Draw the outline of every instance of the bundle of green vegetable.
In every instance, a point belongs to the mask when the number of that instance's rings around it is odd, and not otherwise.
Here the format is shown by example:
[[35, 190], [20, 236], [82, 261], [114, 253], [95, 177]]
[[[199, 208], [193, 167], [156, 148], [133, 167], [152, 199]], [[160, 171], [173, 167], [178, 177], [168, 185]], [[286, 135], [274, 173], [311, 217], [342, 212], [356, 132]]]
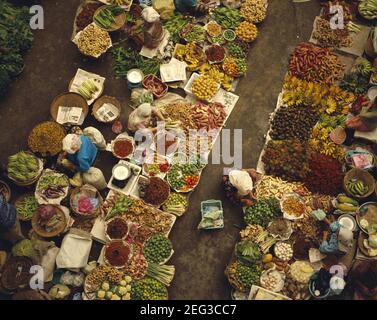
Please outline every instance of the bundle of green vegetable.
[[134, 201], [129, 197], [125, 196], [121, 196], [117, 201], [107, 216], [106, 216], [105, 220], [108, 220], [114, 217], [122, 214], [127, 212], [129, 208], [133, 205]]
[[69, 186], [69, 182], [68, 177], [63, 174], [58, 174], [54, 173], [50, 173], [46, 174], [43, 175], [38, 182], [37, 191], [40, 193], [44, 193], [52, 188], [54, 189], [61, 190], [61, 193], [63, 193], [63, 189]]
[[163, 235], [156, 235], [148, 239], [144, 246], [144, 255], [148, 262], [148, 263], [152, 262], [153, 263], [161, 263], [165, 261], [171, 255], [173, 247], [171, 242], [168, 238]]
[[22, 151], [18, 153], [13, 155], [8, 158], [8, 175], [11, 179], [22, 182], [26, 182], [36, 178], [39, 172], [39, 163], [36, 157], [32, 154], [27, 152]]
[[93, 79], [87, 79], [81, 84], [77, 90], [79, 94], [83, 96], [86, 100], [91, 100], [97, 91], [99, 91], [99, 89]]
[[261, 200], [246, 209], [244, 219], [246, 224], [256, 224], [261, 226], [266, 227], [270, 221], [277, 217], [281, 215], [279, 202], [276, 198], [270, 198], [265, 200]]
[[243, 263], [247, 265], [251, 265], [261, 260], [262, 256], [262, 253], [258, 245], [258, 244], [252, 242], [252, 241], [247, 240], [237, 243], [235, 249], [237, 258]]
[[373, 71], [373, 67], [371, 63], [365, 58], [361, 58], [357, 64], [353, 69], [352, 72], [344, 76], [343, 80], [341, 81], [340, 86], [343, 90], [346, 90], [354, 93], [358, 95], [366, 93], [369, 87], [369, 83], [370, 77]]
[[23, 220], [27, 220], [31, 219], [34, 213], [37, 209], [39, 205], [34, 195], [33, 195], [25, 197], [21, 200], [16, 202], [16, 209], [17, 213]]
[[116, 17], [125, 12], [121, 7], [113, 5], [108, 5], [110, 6], [105, 6], [101, 9], [99, 11], [94, 17], [94, 20], [97, 25], [104, 29], [110, 29], [116, 22]]
[[239, 10], [225, 7], [217, 7], [213, 12], [215, 21], [219, 24], [225, 29], [233, 29], [237, 27], [240, 23], [242, 21], [242, 17]]
[[180, 216], [186, 211], [188, 207], [188, 203], [187, 198], [183, 195], [177, 193], [171, 192], [168, 198], [164, 204], [163, 206], [163, 210], [170, 213]]
[[178, 43], [180, 40], [180, 33], [182, 30], [189, 22], [190, 21], [188, 17], [184, 17], [182, 14], [178, 13], [174, 13], [171, 17], [163, 22], [163, 24], [164, 28], [168, 30], [170, 34], [170, 38], [174, 43]]
[[12, 254], [13, 256], [26, 257], [32, 257], [34, 253], [34, 249], [32, 241], [28, 239], [23, 239], [15, 244], [12, 248]]
[[131, 297], [132, 300], [168, 300], [168, 292], [166, 287], [160, 282], [154, 279], [148, 277], [137, 281], [132, 282]]
[[4, 0], [0, 0], [0, 96], [4, 95], [7, 91], [11, 82], [11, 78], [17, 76], [23, 69], [24, 63], [21, 55], [20, 54], [30, 49], [33, 41], [33, 35], [29, 25], [30, 19], [29, 8], [25, 7], [18, 8]]
[[358, 7], [360, 15], [367, 19], [371, 19], [370, 20], [377, 18], [377, 0], [365, 0], [361, 2], [360, 2]]
[[115, 61], [113, 68], [115, 75], [117, 79], [123, 78], [126, 79], [128, 71], [133, 68], [137, 68], [142, 70], [145, 75], [154, 74], [154, 75], [158, 73], [160, 65], [159, 61], [155, 59], [151, 59], [141, 56], [137, 51], [130, 47], [126, 49], [122, 47], [116, 47], [111, 50], [112, 55]]
[[147, 276], [156, 280], [162, 283], [168, 287], [171, 283], [174, 277], [175, 273], [175, 267], [170, 265], [161, 265], [154, 263], [148, 262]]

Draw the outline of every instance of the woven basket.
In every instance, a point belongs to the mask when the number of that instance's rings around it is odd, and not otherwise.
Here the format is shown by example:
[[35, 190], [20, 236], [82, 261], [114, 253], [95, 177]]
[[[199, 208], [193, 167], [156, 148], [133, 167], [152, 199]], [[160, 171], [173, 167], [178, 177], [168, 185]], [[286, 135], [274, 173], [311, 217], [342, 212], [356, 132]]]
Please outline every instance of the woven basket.
[[[95, 20], [94, 21], [95, 24], [100, 28], [105, 31], [110, 32], [116, 31], [120, 29], [125, 25], [127, 16], [125, 11], [119, 15], [115, 17], [115, 22], [108, 28], [104, 28], [98, 24], [97, 24]], [[102, 6], [96, 10], [93, 17], [96, 17], [103, 9], [107, 7], [106, 5], [104, 6]]]
[[82, 187], [79, 187], [72, 190], [70, 196], [70, 207], [73, 212], [78, 216], [81, 218], [85, 219], [89, 219], [94, 217], [100, 212], [103, 201], [103, 199], [99, 192], [97, 190], [97, 197], [99, 201], [99, 205], [97, 209], [93, 213], [86, 215], [83, 214], [79, 212], [74, 209], [73, 204], [74, 196], [81, 191]]
[[[103, 96], [101, 97], [95, 101], [94, 106], [93, 104], [92, 114], [95, 118], [97, 121], [105, 123], [111, 123], [118, 119], [120, 116], [120, 115], [122, 108], [121, 103], [115, 97], [107, 96]], [[108, 103], [114, 105], [119, 111], [119, 115], [114, 119], [110, 121], [105, 121], [100, 119], [97, 113], [98, 109], [99, 109], [106, 103]]]
[[38, 221], [39, 217], [38, 210], [34, 213], [32, 220], [32, 227], [36, 234], [42, 237], [47, 238], [54, 237], [58, 235], [64, 231], [66, 227], [67, 222], [65, 214], [59, 207], [54, 205], [56, 209], [58, 214], [62, 217], [62, 222], [59, 227], [54, 230], [50, 232], [48, 232], [44, 230], [38, 225]]
[[82, 96], [77, 93], [72, 92], [68, 92], [57, 96], [55, 98], [51, 104], [50, 109], [50, 113], [54, 121], [56, 122], [59, 109], [60, 106], [75, 107], [83, 109], [84, 119], [88, 114], [89, 110], [87, 102]]
[[[364, 170], [354, 168], [350, 170], [349, 170], [344, 177], [343, 182], [343, 187], [347, 194], [348, 195], [354, 198], [359, 199], [364, 199], [368, 197], [374, 192], [375, 192], [375, 181], [372, 175]], [[362, 181], [369, 189], [368, 193], [362, 196], [355, 195], [351, 193], [350, 192], [347, 187], [347, 183], [352, 179], [358, 179]]]
[[[27, 187], [31, 186], [38, 181], [43, 171], [43, 161], [37, 157], [35, 156], [38, 161], [39, 165], [39, 171], [35, 178], [32, 179], [27, 181], [20, 181], [12, 178], [8, 176], [10, 180], [14, 182], [17, 186], [23, 187]], [[35, 155], [30, 152], [26, 152], [33, 155]]]

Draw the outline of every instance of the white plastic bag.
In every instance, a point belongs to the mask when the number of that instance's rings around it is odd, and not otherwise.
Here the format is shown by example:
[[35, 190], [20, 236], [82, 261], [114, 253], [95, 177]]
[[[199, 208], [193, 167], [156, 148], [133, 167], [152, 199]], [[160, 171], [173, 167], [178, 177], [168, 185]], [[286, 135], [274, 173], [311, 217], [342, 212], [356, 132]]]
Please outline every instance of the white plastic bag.
[[142, 16], [144, 20], [150, 23], [152, 23], [158, 21], [160, 17], [159, 13], [152, 7], [146, 7], [146, 8], [142, 10]]
[[90, 138], [91, 141], [96, 145], [98, 149], [103, 150], [106, 148], [106, 142], [104, 137], [101, 132], [97, 129], [93, 127], [88, 127], [83, 130], [84, 135]]
[[89, 184], [93, 186], [98, 190], [102, 190], [106, 188], [107, 187], [107, 183], [103, 174], [101, 170], [97, 168], [93, 167], [91, 167], [87, 172], [83, 173], [83, 180], [84, 184]]

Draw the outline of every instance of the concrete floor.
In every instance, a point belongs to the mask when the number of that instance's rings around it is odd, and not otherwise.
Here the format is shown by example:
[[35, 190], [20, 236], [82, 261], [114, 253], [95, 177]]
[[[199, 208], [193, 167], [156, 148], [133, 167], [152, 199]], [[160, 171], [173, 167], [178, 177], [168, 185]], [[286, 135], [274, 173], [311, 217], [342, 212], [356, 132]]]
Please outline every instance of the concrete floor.
[[[2, 130], [0, 137], [0, 162], [6, 162], [7, 156], [27, 147], [26, 141], [29, 132], [37, 123], [49, 119], [49, 106], [55, 96], [66, 91], [69, 82], [79, 67], [106, 77], [105, 94], [117, 97], [123, 104], [125, 120], [130, 111], [128, 107], [129, 92], [124, 81], [114, 79], [111, 68], [111, 58], [107, 56], [97, 61], [91, 61], [81, 56], [75, 46], [70, 41], [73, 21], [78, 1], [72, 0], [41, 0], [45, 13], [45, 29], [35, 32], [34, 46], [26, 58], [26, 67], [24, 73], [14, 82], [8, 95], [0, 103], [0, 121]], [[176, 265], [176, 276], [169, 291], [171, 299], [230, 299], [230, 288], [224, 275], [224, 269], [229, 260], [238, 237], [238, 226], [242, 225], [242, 211], [238, 208], [232, 207], [223, 197], [220, 185], [223, 165], [208, 165], [204, 171], [200, 184], [191, 197], [189, 213], [178, 219], [171, 233], [175, 253], [170, 263]], [[289, 53], [300, 41], [308, 41], [315, 15], [320, 11], [317, 0], [295, 5], [289, 0], [269, 0], [268, 17], [259, 28], [259, 37], [252, 47], [249, 58], [249, 73], [239, 84], [237, 92], [240, 99], [227, 123], [227, 128], [243, 128], [243, 167], [251, 167], [255, 166], [264, 142], [264, 136], [267, 131], [269, 114], [274, 109], [286, 70]], [[208, 199], [222, 199], [225, 213], [225, 227], [222, 231], [200, 232], [196, 229], [200, 219], [200, 202]], [[110, 177], [111, 169], [115, 161], [110, 153], [100, 153], [96, 165], [105, 171], [106, 179]], [[115, 137], [108, 126], [99, 125], [90, 116], [85, 125], [95, 125], [103, 131], [107, 141]]]

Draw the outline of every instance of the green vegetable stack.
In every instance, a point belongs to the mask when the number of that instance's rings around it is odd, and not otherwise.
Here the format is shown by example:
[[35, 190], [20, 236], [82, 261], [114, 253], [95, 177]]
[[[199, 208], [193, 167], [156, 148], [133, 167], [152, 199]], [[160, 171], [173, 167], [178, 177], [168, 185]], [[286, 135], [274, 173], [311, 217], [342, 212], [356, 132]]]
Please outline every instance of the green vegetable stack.
[[21, 182], [27, 182], [37, 177], [39, 170], [39, 164], [37, 158], [33, 155], [23, 151], [13, 155], [8, 158], [8, 176], [12, 179]]
[[126, 213], [128, 210], [133, 204], [134, 203], [132, 199], [126, 196], [121, 196], [117, 201], [112, 209], [108, 215], [107, 215], [105, 220], [108, 220], [116, 216], [121, 215], [124, 213]]
[[34, 249], [33, 246], [32, 241], [28, 239], [25, 239], [18, 242], [13, 246], [12, 250], [12, 254], [13, 256], [26, 257], [32, 257], [34, 253]]
[[168, 238], [163, 235], [156, 235], [147, 240], [145, 244], [144, 249], [144, 254], [148, 262], [159, 263], [161, 263], [168, 258], [171, 254], [173, 248], [171, 242]]
[[258, 264], [256, 264], [249, 266], [246, 265], [237, 260], [230, 264], [227, 268], [225, 272], [227, 275], [229, 280], [239, 291], [244, 292], [248, 292], [252, 285], [258, 285], [260, 277], [262, 271], [262, 267]]
[[352, 195], [361, 197], [366, 195], [369, 191], [369, 187], [361, 180], [357, 179], [352, 179], [346, 183], [348, 184], [346, 185], [348, 190]]
[[110, 29], [116, 22], [116, 17], [125, 12], [121, 7], [117, 6], [109, 5], [111, 6], [105, 6], [102, 10], [101, 8], [99, 12], [94, 18], [94, 20], [98, 25], [99, 26], [104, 29]]
[[178, 43], [180, 40], [180, 33], [181, 31], [189, 22], [188, 18], [185, 17], [179, 13], [175, 13], [167, 20], [163, 21], [164, 28], [168, 30], [170, 34], [171, 39], [174, 43]]
[[262, 252], [257, 244], [250, 241], [246, 240], [245, 241], [239, 242], [236, 246], [236, 255], [239, 260], [246, 265], [251, 265], [261, 260], [262, 256]]
[[90, 100], [94, 97], [93, 96], [99, 89], [95, 83], [94, 80], [90, 79], [88, 79], [82, 83], [78, 89], [78, 93], [83, 96], [86, 100]]
[[34, 213], [37, 209], [39, 205], [37, 201], [34, 196], [29, 196], [24, 198], [20, 201], [16, 203], [16, 207], [17, 213], [21, 218], [22, 219], [27, 220], [31, 219]]
[[242, 19], [239, 10], [225, 7], [217, 7], [213, 12], [215, 21], [223, 27], [223, 28], [228, 29], [233, 29], [237, 27], [240, 23]]
[[126, 49], [122, 47], [116, 47], [111, 50], [112, 55], [115, 61], [113, 69], [116, 77], [118, 79], [122, 78], [127, 79], [127, 73], [130, 69], [135, 68], [141, 69], [145, 75], [153, 74], [157, 74], [159, 72], [160, 62], [155, 59], [150, 59], [139, 55], [137, 51], [130, 47]]
[[245, 214], [244, 219], [247, 224], [253, 224], [260, 225], [266, 227], [270, 221], [277, 217], [281, 215], [281, 213], [278, 200], [274, 198], [270, 198], [265, 200], [261, 200], [254, 204], [254, 205], [247, 208]]
[[21, 54], [30, 49], [33, 41], [33, 35], [29, 24], [30, 20], [29, 7], [22, 7], [18, 8], [4, 0], [0, 0], [0, 96], [5, 94], [11, 82], [11, 78], [17, 76], [22, 70], [24, 65]]
[[132, 300], [168, 300], [168, 295], [167, 288], [160, 282], [151, 278], [145, 278], [138, 281], [132, 282], [131, 297]]

